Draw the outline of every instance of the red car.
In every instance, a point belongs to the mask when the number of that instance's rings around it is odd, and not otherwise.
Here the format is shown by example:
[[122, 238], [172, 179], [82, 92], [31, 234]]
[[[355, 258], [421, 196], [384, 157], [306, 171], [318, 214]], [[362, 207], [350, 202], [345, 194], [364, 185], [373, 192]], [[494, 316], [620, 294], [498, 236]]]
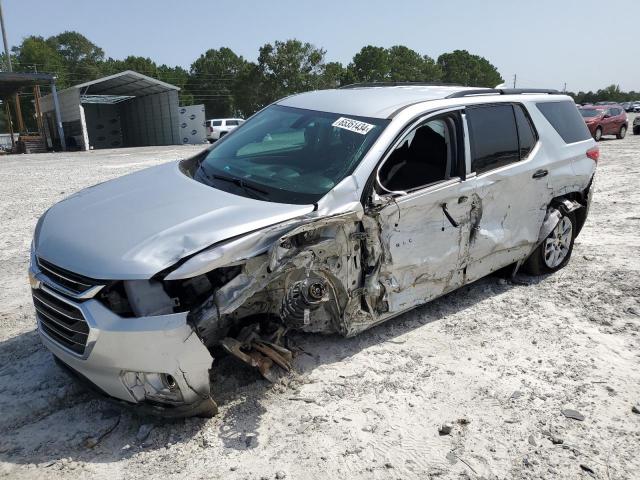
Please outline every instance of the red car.
[[625, 138], [628, 127], [628, 121], [626, 113], [623, 107], [619, 105], [587, 105], [579, 109], [593, 137], [596, 141], [600, 141], [603, 135], [615, 135], [619, 139]]

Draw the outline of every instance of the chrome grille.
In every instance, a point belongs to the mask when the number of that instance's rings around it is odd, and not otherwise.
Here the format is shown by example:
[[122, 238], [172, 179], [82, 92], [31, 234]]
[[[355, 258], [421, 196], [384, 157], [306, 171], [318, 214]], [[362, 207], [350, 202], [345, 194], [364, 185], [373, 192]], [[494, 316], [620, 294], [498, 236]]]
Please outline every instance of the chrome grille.
[[72, 305], [61, 300], [42, 289], [32, 290], [33, 300], [40, 326], [45, 334], [57, 343], [70, 350], [80, 355], [84, 354], [85, 349], [89, 333], [89, 327], [80, 310]]
[[37, 260], [38, 265], [41, 271], [54, 282], [69, 290], [74, 293], [78, 294], [82, 293], [99, 284], [100, 283], [94, 280], [58, 267], [43, 259], [38, 257]]

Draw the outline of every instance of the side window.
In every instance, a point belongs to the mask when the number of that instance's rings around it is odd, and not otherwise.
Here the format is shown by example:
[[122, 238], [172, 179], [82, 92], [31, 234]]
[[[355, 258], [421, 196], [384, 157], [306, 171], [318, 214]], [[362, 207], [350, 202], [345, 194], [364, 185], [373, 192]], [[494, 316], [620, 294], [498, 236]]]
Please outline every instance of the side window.
[[211, 121], [211, 126], [214, 127], [218, 127], [222, 125], [222, 121], [220, 120], [215, 120]]
[[466, 108], [471, 148], [471, 170], [479, 174], [520, 160], [518, 137], [514, 112], [512, 105], [506, 104], [502, 105], [475, 106]]
[[400, 143], [386, 160], [378, 172], [381, 185], [389, 191], [409, 191], [441, 181], [457, 175], [456, 147], [456, 120], [451, 116], [431, 120], [418, 126], [405, 135]]
[[227, 126], [236, 126], [238, 125], [238, 121], [236, 120], [227, 120], [226, 123]]
[[572, 101], [557, 101], [555, 102], [542, 102], [535, 104], [543, 115], [567, 144], [583, 141], [592, 138], [584, 120]]
[[519, 105], [514, 105], [514, 110], [516, 119], [519, 141], [520, 159], [525, 159], [534, 147], [537, 142], [537, 136], [530, 119], [523, 106]]

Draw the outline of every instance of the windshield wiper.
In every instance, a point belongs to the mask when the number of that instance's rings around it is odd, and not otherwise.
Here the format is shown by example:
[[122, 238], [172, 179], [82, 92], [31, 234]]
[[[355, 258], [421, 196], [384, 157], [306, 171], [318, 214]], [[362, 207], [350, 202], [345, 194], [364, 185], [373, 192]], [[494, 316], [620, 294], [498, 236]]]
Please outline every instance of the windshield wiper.
[[268, 192], [257, 187], [247, 184], [243, 179], [236, 177], [222, 175], [216, 174], [212, 174], [209, 178], [228, 182], [234, 184], [253, 196], [258, 199], [265, 199], [269, 196]]

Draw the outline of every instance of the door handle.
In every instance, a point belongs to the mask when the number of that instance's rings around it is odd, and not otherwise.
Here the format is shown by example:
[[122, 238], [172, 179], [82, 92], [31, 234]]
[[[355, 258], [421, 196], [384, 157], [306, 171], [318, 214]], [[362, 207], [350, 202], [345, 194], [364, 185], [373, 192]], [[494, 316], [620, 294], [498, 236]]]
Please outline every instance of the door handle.
[[[443, 203], [441, 206], [443, 212], [445, 216], [452, 226], [455, 228], [459, 227], [459, 223], [455, 221], [448, 211], [447, 208], [447, 204]], [[443, 224], [442, 230], [444, 230], [444, 226]]]
[[548, 170], [544, 169], [539, 169], [541, 170], [537, 170], [531, 177], [535, 179], [542, 178], [548, 175]]

